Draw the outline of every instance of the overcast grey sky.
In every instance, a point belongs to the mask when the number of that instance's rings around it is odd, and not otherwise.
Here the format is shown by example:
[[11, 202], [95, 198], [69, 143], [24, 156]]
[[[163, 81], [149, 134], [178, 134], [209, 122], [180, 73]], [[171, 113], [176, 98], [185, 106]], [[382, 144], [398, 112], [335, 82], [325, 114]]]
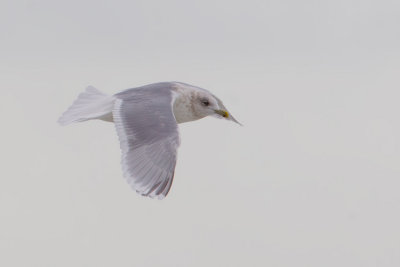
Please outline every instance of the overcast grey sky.
[[[399, 79], [400, 75], [400, 2], [387, 0], [286, 1], [13, 1], [1, 0], [0, 5], [0, 111], [3, 116], [0, 143], [0, 266], [9, 266], [272, 266], [277, 267], [400, 266], [400, 163]], [[181, 125], [181, 145], [173, 186], [167, 198], [161, 201], [141, 197], [131, 190], [122, 177], [118, 139], [113, 124], [95, 121], [63, 127], [56, 124], [56, 120], [86, 86], [92, 85], [109, 94], [157, 81], [180, 81], [206, 88], [222, 99], [229, 110], [245, 127], [211, 118]]]

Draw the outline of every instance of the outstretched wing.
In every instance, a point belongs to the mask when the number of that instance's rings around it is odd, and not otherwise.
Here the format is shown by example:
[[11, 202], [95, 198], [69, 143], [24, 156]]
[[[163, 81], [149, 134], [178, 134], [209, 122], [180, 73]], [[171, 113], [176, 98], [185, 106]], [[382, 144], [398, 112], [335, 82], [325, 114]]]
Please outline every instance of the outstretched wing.
[[113, 111], [113, 116], [120, 142], [120, 146], [122, 151], [122, 167], [124, 176], [133, 189], [140, 194], [145, 196], [156, 197], [160, 199], [164, 198], [168, 193], [172, 184], [177, 156], [177, 149], [180, 143], [178, 128], [173, 112], [173, 106], [174, 96], [172, 90], [160, 86], [150, 87], [145, 87], [131, 89], [115, 95], [117, 99]]

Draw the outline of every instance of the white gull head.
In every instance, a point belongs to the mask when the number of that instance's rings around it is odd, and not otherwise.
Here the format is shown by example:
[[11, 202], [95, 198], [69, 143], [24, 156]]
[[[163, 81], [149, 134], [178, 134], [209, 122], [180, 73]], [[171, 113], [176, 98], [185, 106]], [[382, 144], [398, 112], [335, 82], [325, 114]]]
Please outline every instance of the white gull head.
[[230, 120], [239, 124], [240, 124], [228, 111], [220, 99], [206, 90], [195, 86], [189, 85], [184, 83], [174, 82], [175, 101], [174, 102], [173, 109], [176, 121], [179, 123], [187, 122], [197, 120], [209, 116]]

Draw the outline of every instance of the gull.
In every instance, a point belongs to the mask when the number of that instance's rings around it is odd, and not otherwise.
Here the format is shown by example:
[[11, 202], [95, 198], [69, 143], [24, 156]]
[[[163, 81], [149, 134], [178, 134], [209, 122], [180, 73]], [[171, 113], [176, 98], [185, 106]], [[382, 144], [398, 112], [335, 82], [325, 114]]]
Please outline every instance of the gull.
[[177, 124], [196, 120], [210, 116], [232, 121], [240, 124], [228, 111], [220, 99], [208, 91], [199, 87], [179, 82], [161, 82], [125, 90], [114, 95], [108, 95], [91, 86], [86, 89], [61, 116], [57, 122], [62, 125], [96, 119], [114, 122], [119, 140], [122, 153], [121, 165], [124, 177], [132, 188], [141, 195], [161, 199], [165, 198], [170, 190], [174, 176], [175, 167], [177, 158], [177, 150], [180, 144], [180, 138]]

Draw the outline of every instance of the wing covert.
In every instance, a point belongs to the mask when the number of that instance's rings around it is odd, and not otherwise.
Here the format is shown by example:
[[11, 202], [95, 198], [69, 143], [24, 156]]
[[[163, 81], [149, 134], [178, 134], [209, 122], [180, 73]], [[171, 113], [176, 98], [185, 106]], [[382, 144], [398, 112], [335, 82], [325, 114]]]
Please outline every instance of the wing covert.
[[113, 117], [119, 139], [122, 152], [122, 158], [121, 162], [124, 176], [131, 187], [140, 194], [145, 196], [156, 197], [160, 199], [164, 198], [168, 193], [172, 184], [177, 156], [177, 149], [180, 143], [178, 128], [173, 112], [172, 108], [174, 97], [171, 90], [155, 87], [157, 88], [141, 88], [131, 89], [115, 95], [117, 97], [113, 111]]

